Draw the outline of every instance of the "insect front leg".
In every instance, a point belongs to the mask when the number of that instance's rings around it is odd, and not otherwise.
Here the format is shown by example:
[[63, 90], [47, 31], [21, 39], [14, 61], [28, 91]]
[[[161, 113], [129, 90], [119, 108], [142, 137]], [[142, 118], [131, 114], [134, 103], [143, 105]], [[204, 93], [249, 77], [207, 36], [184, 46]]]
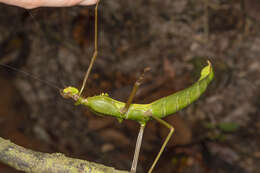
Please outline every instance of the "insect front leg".
[[138, 137], [136, 143], [135, 151], [134, 156], [132, 163], [131, 169], [130, 173], [136, 173], [136, 171], [139, 155], [141, 146], [143, 134], [145, 126], [145, 124], [141, 124], [140, 127], [139, 134], [138, 132]]
[[98, 53], [98, 7], [100, 0], [97, 0], [96, 6], [95, 9], [95, 35], [94, 40], [95, 38], [94, 45], [94, 52], [92, 57], [91, 60], [90, 64], [86, 73], [84, 77], [83, 81], [79, 94], [80, 97], [85, 87], [87, 80], [92, 69], [94, 63], [97, 57]]
[[148, 172], [149, 173], [151, 173], [159, 159], [166, 146], [174, 131], [174, 127], [162, 119], [159, 118], [153, 115], [150, 116], [153, 118], [163, 125], [170, 129], [170, 131], [163, 144], [153, 163]]

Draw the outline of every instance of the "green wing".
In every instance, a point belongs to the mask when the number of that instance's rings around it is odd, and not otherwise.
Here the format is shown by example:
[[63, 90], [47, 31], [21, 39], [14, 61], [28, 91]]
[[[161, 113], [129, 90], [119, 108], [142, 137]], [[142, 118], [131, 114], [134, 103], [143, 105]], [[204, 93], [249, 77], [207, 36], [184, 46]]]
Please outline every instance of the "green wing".
[[182, 109], [190, 104], [196, 100], [204, 93], [207, 88], [208, 84], [213, 80], [214, 74], [211, 63], [208, 60], [208, 65], [202, 69], [200, 78], [199, 79], [196, 83], [189, 87], [171, 95], [162, 98], [151, 103], [151, 111], [153, 115], [162, 118], [166, 116], [174, 113]]

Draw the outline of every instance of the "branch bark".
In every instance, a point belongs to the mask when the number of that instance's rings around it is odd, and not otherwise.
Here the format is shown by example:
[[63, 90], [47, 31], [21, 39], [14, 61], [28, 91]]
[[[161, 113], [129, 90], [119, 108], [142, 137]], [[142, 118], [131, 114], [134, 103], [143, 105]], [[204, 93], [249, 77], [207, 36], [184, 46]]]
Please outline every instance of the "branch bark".
[[83, 173], [127, 173], [127, 171], [123, 171], [117, 170], [111, 167], [109, 167], [99, 164], [78, 159], [66, 157], [64, 154], [59, 153], [55, 153], [51, 154], [47, 153], [37, 152], [17, 145], [8, 140], [4, 139], [0, 137], [0, 162], [4, 163], [18, 170], [23, 171], [29, 173]]

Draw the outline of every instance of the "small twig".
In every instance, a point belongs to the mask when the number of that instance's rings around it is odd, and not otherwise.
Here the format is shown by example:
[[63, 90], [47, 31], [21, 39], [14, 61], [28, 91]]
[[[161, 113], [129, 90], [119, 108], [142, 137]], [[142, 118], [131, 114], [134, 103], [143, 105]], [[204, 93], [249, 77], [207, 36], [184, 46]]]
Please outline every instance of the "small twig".
[[11, 142], [0, 137], [0, 162], [4, 163], [18, 170], [30, 173], [61, 173], [59, 172], [68, 173], [127, 173], [127, 171], [123, 171], [115, 170], [114, 168], [95, 163], [77, 159], [67, 157], [63, 154], [59, 153], [55, 153], [53, 154], [37, 152], [17, 145]]

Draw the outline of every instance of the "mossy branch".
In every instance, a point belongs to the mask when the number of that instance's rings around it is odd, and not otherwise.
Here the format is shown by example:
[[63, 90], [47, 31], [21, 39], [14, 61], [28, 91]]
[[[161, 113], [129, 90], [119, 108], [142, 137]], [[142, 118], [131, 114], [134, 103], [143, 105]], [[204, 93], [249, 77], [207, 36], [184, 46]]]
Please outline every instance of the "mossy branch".
[[56, 173], [60, 172], [65, 173], [127, 173], [127, 171], [120, 171], [113, 168], [109, 167], [99, 164], [78, 159], [71, 158], [67, 157], [63, 154], [59, 153], [50, 154], [48, 153], [37, 152], [17, 145], [8, 140], [6, 140], [0, 137], [0, 162], [4, 163], [18, 170], [23, 171], [29, 173]]

